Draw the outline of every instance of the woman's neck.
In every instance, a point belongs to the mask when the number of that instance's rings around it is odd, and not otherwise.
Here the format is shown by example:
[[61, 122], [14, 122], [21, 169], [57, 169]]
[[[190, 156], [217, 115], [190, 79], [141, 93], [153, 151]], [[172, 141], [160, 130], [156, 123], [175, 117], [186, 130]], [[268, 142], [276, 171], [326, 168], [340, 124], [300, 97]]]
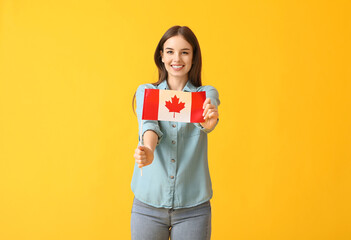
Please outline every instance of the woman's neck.
[[188, 80], [187, 76], [186, 78], [181, 78], [183, 79], [169, 77], [167, 80], [168, 85], [170, 89], [171, 90], [182, 91], [186, 84]]

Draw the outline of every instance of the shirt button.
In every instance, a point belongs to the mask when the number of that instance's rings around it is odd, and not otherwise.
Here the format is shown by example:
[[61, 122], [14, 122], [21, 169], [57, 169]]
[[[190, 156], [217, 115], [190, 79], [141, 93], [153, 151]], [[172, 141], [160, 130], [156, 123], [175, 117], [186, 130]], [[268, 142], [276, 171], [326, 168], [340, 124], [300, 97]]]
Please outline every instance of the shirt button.
[[174, 179], [174, 176], [170, 176], [171, 179]]
[[174, 140], [172, 140], [172, 144], [175, 144], [177, 142]]
[[174, 163], [175, 161], [175, 159], [171, 159], [171, 162]]
[[173, 126], [171, 127], [176, 128], [176, 125], [174, 124], [171, 125]]

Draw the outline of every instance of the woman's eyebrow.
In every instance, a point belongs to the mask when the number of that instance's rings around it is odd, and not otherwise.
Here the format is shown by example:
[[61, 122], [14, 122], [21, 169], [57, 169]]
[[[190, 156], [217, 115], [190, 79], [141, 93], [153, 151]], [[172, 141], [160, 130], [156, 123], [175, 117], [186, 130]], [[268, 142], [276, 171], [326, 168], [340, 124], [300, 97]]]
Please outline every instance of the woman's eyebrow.
[[[164, 48], [166, 49], [175, 50], [172, 48], [168, 47]], [[180, 49], [183, 50], [191, 50], [188, 48], [182, 48], [184, 49]]]

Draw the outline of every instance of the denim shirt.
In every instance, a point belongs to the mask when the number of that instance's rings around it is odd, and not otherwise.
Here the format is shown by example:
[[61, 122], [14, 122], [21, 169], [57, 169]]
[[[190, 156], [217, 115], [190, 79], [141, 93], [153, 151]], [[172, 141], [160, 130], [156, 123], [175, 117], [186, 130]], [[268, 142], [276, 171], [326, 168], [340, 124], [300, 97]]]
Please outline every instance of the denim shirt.
[[[139, 137], [149, 130], [154, 131], [158, 136], [158, 140], [154, 155], [154, 160], [151, 164], [143, 168], [143, 176], [140, 175], [140, 167], [135, 163], [133, 176], [131, 186], [133, 193], [138, 200], [154, 207], [171, 208], [175, 209], [191, 207], [201, 204], [211, 199], [213, 194], [212, 189], [212, 185], [209, 172], [207, 152], [207, 134], [215, 128], [205, 129], [198, 123], [170, 122], [164, 121], [141, 120], [145, 88], [154, 89], [169, 89], [166, 79], [157, 86], [150, 84], [140, 85], [136, 92], [136, 102], [137, 106], [136, 111], [139, 125]], [[182, 91], [191, 92], [206, 91], [206, 97], [211, 99], [211, 103], [217, 107], [220, 104], [218, 92], [213, 86], [205, 86], [195, 87], [189, 80]], [[141, 121], [143, 121], [142, 128], [140, 130]]]

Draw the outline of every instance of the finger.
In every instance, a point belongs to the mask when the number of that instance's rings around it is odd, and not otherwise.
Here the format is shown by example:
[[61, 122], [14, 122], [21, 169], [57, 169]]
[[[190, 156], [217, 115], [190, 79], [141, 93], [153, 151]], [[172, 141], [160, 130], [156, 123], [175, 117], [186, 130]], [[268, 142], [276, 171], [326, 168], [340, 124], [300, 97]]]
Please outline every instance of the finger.
[[138, 166], [139, 168], [147, 166], [149, 164], [143, 163], [138, 163]]
[[138, 148], [137, 149], [136, 147], [135, 152], [134, 154], [141, 155], [145, 155], [145, 152], [141, 150]]
[[211, 104], [211, 100], [212, 99], [208, 98], [204, 101], [203, 108], [204, 109], [207, 104]]
[[134, 154], [134, 158], [137, 160], [145, 160], [146, 158], [146, 156], [144, 155]]
[[210, 113], [208, 117], [211, 118], [218, 118], [218, 111], [212, 111], [214, 112]]
[[145, 151], [144, 150], [140, 150], [138, 147], [135, 151], [135, 153], [141, 155], [145, 155]]
[[205, 116], [204, 118], [205, 120], [209, 118], [212, 118], [218, 116], [218, 113], [217, 109], [209, 109], [209, 110]]
[[136, 160], [135, 162], [138, 164], [145, 164], [147, 162], [144, 160]]
[[208, 106], [207, 110], [206, 108], [206, 113], [204, 115], [204, 119], [206, 119], [208, 117], [209, 113], [214, 112], [212, 111], [217, 111], [216, 107], [214, 105], [210, 104], [206, 106]]
[[203, 114], [204, 117], [207, 113], [209, 109], [215, 108], [215, 106], [211, 104], [207, 104], [205, 107]]
[[137, 149], [139, 150], [136, 152], [136, 153], [140, 155], [145, 155], [145, 152], [142, 150]]
[[209, 109], [205, 112], [207, 113], [204, 115], [204, 120], [207, 120], [209, 116], [210, 112], [211, 114], [211, 109]]
[[137, 160], [142, 160], [142, 161], [146, 160], [146, 157], [138, 155], [134, 158]]

